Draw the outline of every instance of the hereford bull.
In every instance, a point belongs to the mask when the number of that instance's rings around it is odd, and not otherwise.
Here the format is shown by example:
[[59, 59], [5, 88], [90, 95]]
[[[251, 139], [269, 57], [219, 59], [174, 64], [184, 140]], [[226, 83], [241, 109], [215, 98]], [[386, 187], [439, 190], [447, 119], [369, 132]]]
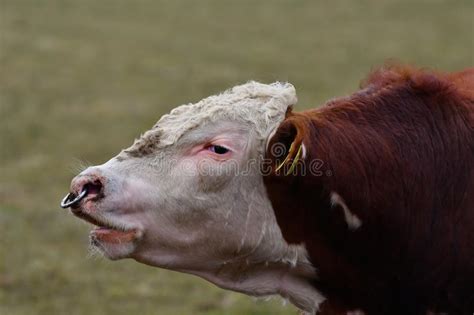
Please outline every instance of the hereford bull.
[[[362, 90], [348, 97], [332, 100], [323, 107], [299, 113], [289, 111], [270, 142], [268, 156], [272, 158], [275, 172], [263, 178], [279, 224], [288, 243], [305, 244], [311, 261], [318, 271], [318, 277], [313, 284], [328, 299], [321, 309], [327, 311], [359, 309], [369, 314], [425, 314], [428, 310], [453, 314], [473, 314], [474, 310], [474, 69], [452, 75], [443, 75], [402, 67], [389, 67], [375, 72], [368, 78]], [[278, 144], [281, 148], [278, 153], [274, 149]]]
[[314, 312], [324, 299], [310, 281], [315, 278], [315, 270], [308, 260], [304, 246], [287, 244], [278, 226], [269, 200], [266, 194], [260, 169], [264, 157], [265, 145], [271, 132], [282, 122], [289, 106], [297, 102], [293, 85], [276, 83], [269, 85], [251, 82], [193, 104], [182, 105], [161, 118], [153, 128], [137, 139], [133, 145], [102, 165], [90, 167], [73, 179], [70, 189], [71, 193], [62, 203], [63, 208], [70, 206], [73, 214], [97, 226], [90, 234], [91, 244], [112, 260], [129, 257], [146, 264], [193, 274], [204, 278], [224, 288], [258, 296], [279, 294], [307, 312]]
[[[164, 117], [131, 146], [104, 164], [88, 168], [72, 180], [70, 193], [62, 202], [62, 207], [70, 207], [73, 214], [97, 226], [90, 233], [91, 243], [111, 259], [132, 258], [143, 263], [197, 275], [221, 287], [256, 296], [279, 294], [307, 313], [316, 313], [322, 304], [321, 314], [359, 310], [374, 313], [395, 310], [465, 310], [471, 306], [473, 270], [472, 152], [473, 146], [472, 89], [462, 79], [421, 74], [400, 74], [405, 79], [400, 79], [390, 71], [375, 74], [366, 89], [348, 98], [332, 102], [320, 110], [303, 114], [293, 114], [289, 108], [297, 102], [293, 85], [277, 83], [268, 85], [251, 82], [193, 104], [180, 106]], [[405, 84], [413, 89], [399, 94], [384, 94], [394, 86]], [[303, 177], [300, 172], [313, 161], [319, 162], [315, 172]], [[290, 153], [280, 160], [276, 148]], [[373, 98], [358, 102], [364, 96]]]

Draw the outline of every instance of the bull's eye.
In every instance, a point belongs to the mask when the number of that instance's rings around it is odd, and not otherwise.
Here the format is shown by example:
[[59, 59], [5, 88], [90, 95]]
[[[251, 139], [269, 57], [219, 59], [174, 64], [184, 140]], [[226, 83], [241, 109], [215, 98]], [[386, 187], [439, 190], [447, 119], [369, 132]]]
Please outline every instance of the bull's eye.
[[225, 154], [230, 151], [230, 150], [222, 146], [218, 145], [212, 145], [207, 148], [212, 152], [213, 152], [217, 154]]

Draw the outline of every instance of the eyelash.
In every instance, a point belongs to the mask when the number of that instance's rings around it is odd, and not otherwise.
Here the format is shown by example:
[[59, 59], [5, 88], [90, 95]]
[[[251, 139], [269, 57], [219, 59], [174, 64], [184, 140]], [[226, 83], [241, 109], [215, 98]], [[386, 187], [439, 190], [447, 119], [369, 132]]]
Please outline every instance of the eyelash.
[[223, 146], [217, 145], [210, 145], [208, 148], [208, 150], [217, 154], [222, 155], [227, 153], [231, 151], [227, 148]]

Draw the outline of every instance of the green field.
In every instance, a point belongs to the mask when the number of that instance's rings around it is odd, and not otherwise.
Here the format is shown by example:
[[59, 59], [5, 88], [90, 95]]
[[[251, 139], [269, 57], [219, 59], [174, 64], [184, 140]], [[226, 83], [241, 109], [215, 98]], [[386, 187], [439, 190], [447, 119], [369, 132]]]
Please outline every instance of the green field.
[[130, 260], [111, 262], [87, 255], [88, 226], [59, 208], [59, 201], [67, 191], [70, 180], [83, 165], [102, 163], [132, 142], [134, 138], [147, 129], [162, 115], [175, 106], [193, 101], [251, 79], [267, 82], [288, 80], [295, 85], [299, 94], [299, 109], [317, 106], [329, 98], [353, 92], [367, 72], [389, 58], [442, 70], [456, 70], [474, 65], [474, 4], [473, 0], [393, 1], [196, 1], [0, 0], [0, 138], [1, 142], [0, 179], [0, 315], [45, 314], [167, 314], [296, 314], [295, 307], [282, 305], [279, 300], [261, 301], [219, 289], [199, 278], [145, 266]]

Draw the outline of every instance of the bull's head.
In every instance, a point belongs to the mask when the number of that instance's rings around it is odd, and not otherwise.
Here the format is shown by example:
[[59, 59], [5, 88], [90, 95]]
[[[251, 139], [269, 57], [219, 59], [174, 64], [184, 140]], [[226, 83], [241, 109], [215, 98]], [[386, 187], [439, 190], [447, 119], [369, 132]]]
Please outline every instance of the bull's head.
[[321, 298], [309, 284], [307, 279], [313, 277], [314, 271], [307, 260], [303, 246], [289, 245], [284, 241], [265, 190], [262, 175], [263, 157], [269, 137], [284, 119], [289, 106], [297, 103], [293, 85], [277, 83], [269, 85], [250, 82], [216, 96], [212, 96], [194, 104], [180, 106], [161, 118], [155, 126], [139, 138], [133, 145], [102, 165], [90, 167], [72, 180], [70, 198], [64, 201], [63, 206], [71, 206], [72, 213], [96, 226], [90, 233], [91, 244], [111, 259], [130, 258], [151, 265], [198, 275], [222, 287], [254, 295], [282, 294], [301, 308], [311, 311], [315, 310]]

